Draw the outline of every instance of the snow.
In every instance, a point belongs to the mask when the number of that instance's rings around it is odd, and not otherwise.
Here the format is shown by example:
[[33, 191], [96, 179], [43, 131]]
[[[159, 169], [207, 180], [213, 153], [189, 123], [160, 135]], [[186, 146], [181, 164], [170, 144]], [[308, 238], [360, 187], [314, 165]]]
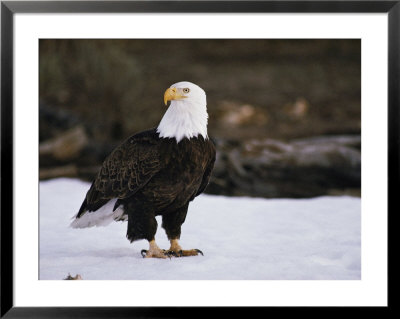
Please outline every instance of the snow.
[[[127, 279], [134, 280], [149, 279], [153, 280], [172, 279], [185, 280], [189, 279], [206, 280], [235, 279], [258, 280], [361, 280], [361, 198], [344, 196], [338, 197], [321, 197], [310, 199], [272, 199], [200, 195], [190, 205], [188, 215], [182, 227], [181, 246], [185, 249], [197, 248], [203, 251], [204, 256], [163, 259], [143, 259], [139, 251], [148, 248], [148, 242], [144, 240], [131, 243], [125, 238], [127, 222], [114, 222], [107, 226], [77, 229], [69, 227], [72, 218], [77, 212], [90, 184], [76, 179], [62, 178], [40, 182], [40, 279], [60, 280], [70, 275], [80, 274], [84, 280], [104, 279], [113, 280]], [[161, 218], [157, 217], [159, 227], [156, 237], [157, 244], [162, 248], [169, 248], [169, 242], [161, 226]]]

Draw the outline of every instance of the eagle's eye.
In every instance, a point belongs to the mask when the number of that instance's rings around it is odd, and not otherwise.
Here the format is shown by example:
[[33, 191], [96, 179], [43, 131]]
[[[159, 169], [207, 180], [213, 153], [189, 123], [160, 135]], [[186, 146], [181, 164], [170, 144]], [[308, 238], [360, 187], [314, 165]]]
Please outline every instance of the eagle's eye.
[[190, 89], [188, 88], [184, 88], [183, 91], [185, 93], [189, 93], [190, 91]]

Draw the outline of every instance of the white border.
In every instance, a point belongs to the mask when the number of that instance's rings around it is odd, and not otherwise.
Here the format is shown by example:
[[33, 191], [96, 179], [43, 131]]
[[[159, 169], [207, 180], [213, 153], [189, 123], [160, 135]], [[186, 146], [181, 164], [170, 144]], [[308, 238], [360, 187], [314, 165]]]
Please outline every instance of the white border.
[[[14, 27], [15, 33], [15, 106], [14, 195], [14, 255], [15, 275], [14, 280], [15, 306], [240, 306], [383, 306], [387, 305], [387, 97], [387, 14], [381, 14], [73, 14], [16, 14]], [[354, 281], [175, 281], [171, 283], [164, 281], [38, 281], [38, 158], [38, 38], [362, 38], [362, 280]]]

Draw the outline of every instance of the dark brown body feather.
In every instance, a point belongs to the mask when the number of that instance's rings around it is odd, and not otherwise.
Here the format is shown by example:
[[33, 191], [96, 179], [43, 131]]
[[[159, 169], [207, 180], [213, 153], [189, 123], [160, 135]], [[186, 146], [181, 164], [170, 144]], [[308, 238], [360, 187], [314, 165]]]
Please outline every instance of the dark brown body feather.
[[114, 209], [123, 204], [124, 214], [128, 216], [128, 227], [127, 236], [130, 241], [141, 239], [153, 240], [157, 227], [155, 216], [162, 215], [164, 227], [170, 239], [179, 238], [181, 225], [185, 219], [189, 203], [206, 188], [210, 178], [215, 159], [215, 148], [212, 142], [202, 136], [190, 139], [185, 138], [178, 143], [174, 138], [160, 138], [155, 128], [135, 135], [131, 137], [113, 151], [104, 162], [101, 169], [86, 196], [79, 211], [77, 218], [86, 213], [95, 214], [98, 209], [112, 199], [117, 198]]

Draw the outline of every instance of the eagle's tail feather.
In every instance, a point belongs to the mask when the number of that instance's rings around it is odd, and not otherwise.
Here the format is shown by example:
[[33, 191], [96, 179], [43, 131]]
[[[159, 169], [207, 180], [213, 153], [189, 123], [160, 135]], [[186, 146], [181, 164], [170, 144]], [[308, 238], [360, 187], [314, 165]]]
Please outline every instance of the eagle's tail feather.
[[85, 200], [82, 205], [80, 210], [74, 217], [74, 219], [70, 225], [70, 227], [75, 228], [84, 228], [96, 226], [105, 226], [109, 224], [113, 221], [126, 221], [128, 216], [124, 215], [124, 210], [121, 204], [117, 209], [113, 210], [117, 198], [109, 201], [104, 205], [99, 208], [95, 211], [88, 211], [85, 205]]

